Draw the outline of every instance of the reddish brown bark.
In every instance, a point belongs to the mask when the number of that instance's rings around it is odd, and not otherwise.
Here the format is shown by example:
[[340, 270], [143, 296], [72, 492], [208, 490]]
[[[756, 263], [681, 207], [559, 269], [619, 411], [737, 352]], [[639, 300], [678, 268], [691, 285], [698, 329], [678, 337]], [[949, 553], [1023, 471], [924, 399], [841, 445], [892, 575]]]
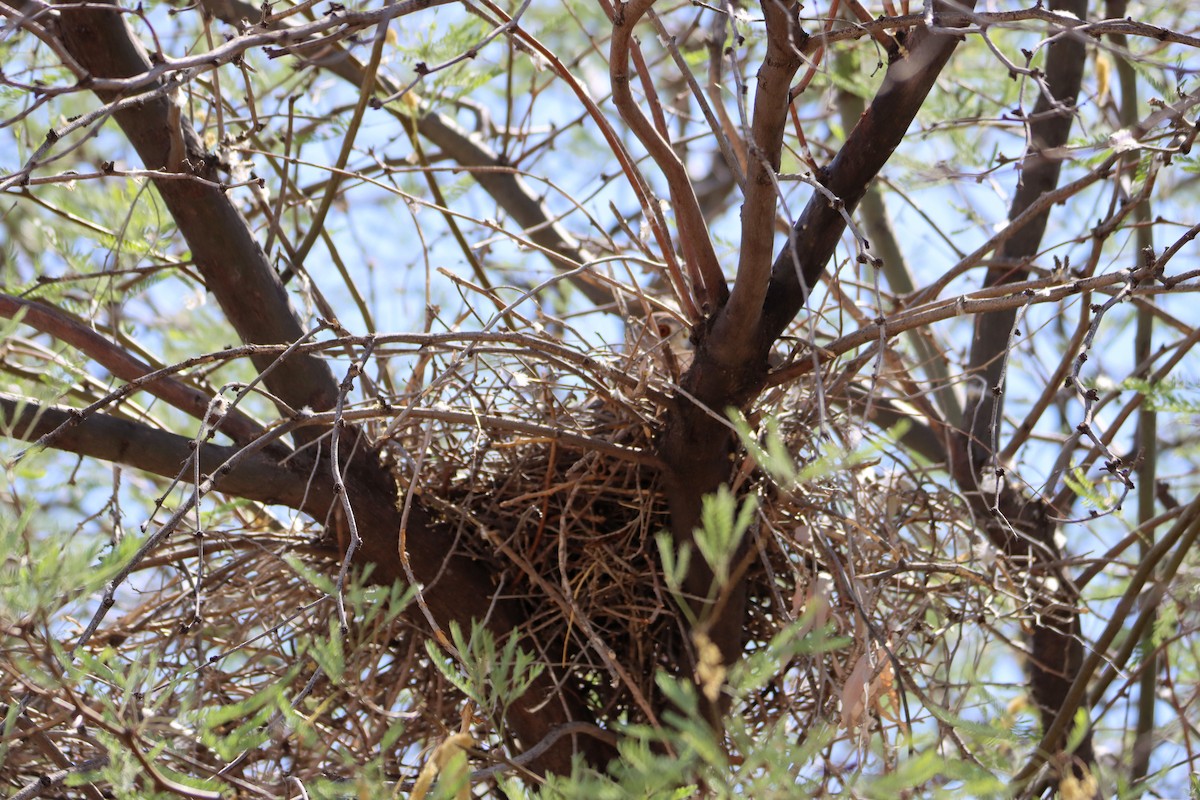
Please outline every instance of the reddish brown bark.
[[[818, 178], [841, 202], [837, 208], [822, 193], [815, 193], [792, 228], [791, 242], [775, 257], [763, 307], [748, 326], [743, 311], [730, 304], [720, 309], [695, 335], [699, 342], [692, 367], [681, 383], [686, 391], [666, 425], [659, 443], [660, 457], [667, 466], [665, 486], [672, 517], [672, 532], [677, 542], [690, 543], [700, 518], [702, 498], [729, 480], [735, 439], [724, 419], [729, 408], [745, 408], [760, 394], [766, 381], [770, 348], [797, 314], [829, 262], [846, 226], [842, 211], [850, 213], [902, 139], [957, 44], [960, 37], [919, 28], [907, 38], [905, 55], [892, 61], [879, 92], [841, 150]], [[707, 623], [707, 634], [720, 649], [725, 664], [733, 663], [742, 652], [745, 593], [741, 584], [730, 587], [718, 609], [700, 601], [708, 595], [713, 575], [702, 558], [694, 557], [685, 588]], [[774, 132], [764, 130], [760, 143], [775, 146]], [[778, 153], [759, 153], [769, 163], [777, 163]], [[720, 709], [709, 709], [710, 718], [716, 718]]]

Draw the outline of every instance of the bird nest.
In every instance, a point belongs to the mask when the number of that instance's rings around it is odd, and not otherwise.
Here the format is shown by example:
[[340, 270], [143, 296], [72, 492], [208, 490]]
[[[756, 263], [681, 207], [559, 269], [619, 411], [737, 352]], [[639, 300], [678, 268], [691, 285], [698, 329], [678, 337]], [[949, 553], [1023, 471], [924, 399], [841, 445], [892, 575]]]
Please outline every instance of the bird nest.
[[[439, 498], [438, 509], [462, 552], [490, 564], [502, 595], [520, 600], [527, 613], [524, 644], [580, 697], [586, 697], [599, 725], [648, 721], [665, 707], [655, 674], [678, 673], [694, 634], [681, 597], [664, 581], [660, 552], [670, 520], [653, 454], [664, 411], [677, 391], [657, 341], [631, 355], [590, 353], [567, 370], [527, 353], [493, 353], [487, 363], [446, 362], [440, 375], [456, 375], [438, 387], [445, 407], [461, 407], [468, 386], [472, 413], [513, 422], [505, 431], [480, 425], [468, 434], [453, 422], [436, 420], [412, 427], [395, 441], [400, 452], [426, 452], [420, 496]], [[888, 440], [864, 441], [854, 410], [813, 403], [815, 383], [828, 375], [797, 382], [767, 395], [758, 410], [798, 462], [818, 465], [805, 473], [802, 485], [783, 486], [746, 455], [733, 476], [739, 494], [757, 496], [757, 512], [747, 535], [745, 640], [749, 654], [763, 648], [788, 625], [826, 626], [845, 643], [822, 654], [779, 663], [777, 676], [738, 709], [754, 727], [790, 717], [799, 730], [815, 729], [821, 721], [840, 720], [846, 729], [902, 723], [901, 677], [920, 676], [940, 635], [930, 623], [982, 613], [989, 581], [962, 565], [975, 556], [967, 542], [963, 504], [901, 458]], [[876, 698], [857, 712], [845, 711], [847, 679], [865, 658]], [[514, 422], [555, 426], [555, 434], [532, 433]], [[456, 699], [442, 713], [443, 720], [458, 720]], [[413, 474], [402, 469], [399, 479], [406, 486]]]
[[[73, 641], [82, 627], [61, 616], [7, 632], [25, 643], [5, 654], [0, 691], [29, 710], [22, 720], [40, 744], [11, 749], [2, 776], [16, 784], [45, 771], [49, 752], [60, 763], [78, 764], [95, 755], [97, 743], [139, 732], [161, 743], [179, 764], [289, 794], [291, 779], [411, 781], [427, 756], [423, 749], [457, 730], [467, 703], [446, 665], [427, 649], [428, 628], [419, 614], [398, 614], [398, 588], [332, 585], [336, 564], [316, 524], [250, 504], [232, 503], [212, 509], [203, 533], [176, 534], [142, 563], [102, 625], [71, 666], [54, 641]], [[519, 600], [529, 614], [521, 644], [588, 702], [600, 726], [646, 720], [663, 708], [655, 673], [677, 672], [692, 633], [679, 601], [662, 578], [660, 534], [669, 524], [653, 452], [665, 404], [675, 390], [651, 347], [634, 355], [570, 354], [547, 337], [545, 350], [511, 337], [483, 348], [476, 343], [377, 351], [377, 360], [422, 358], [429, 384], [389, 398], [388, 411], [366, 426], [393, 454], [398, 484], [431, 501], [461, 551], [492, 565], [497, 593]], [[789, 624], [826, 625], [843, 644], [778, 664], [775, 676], [736, 708], [753, 728], [785, 719], [799, 732], [839, 718], [845, 735], [872, 726], [905, 725], [903, 686], [931, 688], [924, 668], [941, 639], [937, 624], [982, 615], [990, 582], [970, 571], [962, 506], [897, 457], [852, 439], [851, 412], [808, 402], [816, 377], [769, 394], [760, 408], [799, 462], [828, 465], [807, 473], [802, 485], [782, 487], [747, 457], [735, 474], [739, 494], [759, 497], [748, 539], [746, 646], [755, 653]], [[65, 712], [64, 691], [100, 698], [111, 713], [90, 721]], [[847, 707], [863, 662], [877, 690], [855, 718]], [[489, 750], [506, 744], [499, 727], [483, 721], [472, 733]], [[137, 772], [133, 745], [126, 764], [107, 764], [107, 780]], [[417, 397], [426, 414], [403, 416]], [[484, 720], [496, 709], [474, 709]]]

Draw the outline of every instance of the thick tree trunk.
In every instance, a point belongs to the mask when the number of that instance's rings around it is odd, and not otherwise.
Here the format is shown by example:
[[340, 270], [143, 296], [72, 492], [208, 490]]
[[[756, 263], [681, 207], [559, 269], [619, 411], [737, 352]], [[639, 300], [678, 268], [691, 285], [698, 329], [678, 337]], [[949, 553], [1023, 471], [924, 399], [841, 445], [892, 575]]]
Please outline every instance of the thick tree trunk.
[[[792, 228], [791, 239], [774, 260], [762, 310], [754, 309], [749, 324], [732, 302], [717, 310], [706, 326], [696, 331], [697, 351], [692, 367], [682, 380], [683, 392], [660, 440], [658, 454], [667, 467], [665, 482], [672, 519], [672, 532], [677, 543], [690, 543], [699, 520], [703, 498], [728, 481], [736, 442], [726, 416], [729, 408], [746, 408], [764, 388], [771, 347], [796, 316], [833, 255], [846, 226], [845, 219], [898, 146], [959, 41], [959, 37], [920, 28], [906, 38], [903, 57], [896, 53], [877, 95], [835, 158], [818, 178], [838, 200], [832, 203], [825, 194], [816, 191]], [[694, 553], [685, 588], [707, 635], [719, 648], [726, 666], [735, 662], [742, 651], [746, 591], [740, 583], [726, 588], [719, 606], [708, 600], [712, 582], [711, 569]], [[724, 709], [722, 702], [706, 708], [709, 718], [716, 721]], [[934, 3], [936, 11], [948, 10], [949, 4]]]

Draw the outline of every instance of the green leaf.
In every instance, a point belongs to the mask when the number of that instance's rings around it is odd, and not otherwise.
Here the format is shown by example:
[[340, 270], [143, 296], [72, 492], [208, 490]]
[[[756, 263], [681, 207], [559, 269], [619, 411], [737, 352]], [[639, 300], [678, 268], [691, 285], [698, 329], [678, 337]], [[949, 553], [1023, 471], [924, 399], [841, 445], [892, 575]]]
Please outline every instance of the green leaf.
[[345, 665], [345, 655], [343, 647], [343, 637], [339, 629], [339, 621], [334, 618], [329, 620], [330, 635], [326, 638], [322, 637], [312, 639], [308, 652], [322, 669], [335, 683], [340, 681], [343, 677]]
[[336, 584], [330, 575], [317, 571], [305, 563], [297, 556], [291, 553], [285, 553], [283, 559], [303, 580], [324, 594], [332, 596], [336, 594]]
[[701, 525], [694, 533], [696, 547], [714, 572], [714, 590], [726, 585], [740, 543], [752, 520], [757, 507], [757, 499], [752, 496], [745, 498], [739, 509], [736, 499], [727, 486], [721, 486], [716, 493], [705, 496], [702, 501]]
[[672, 592], [678, 594], [681, 590], [686, 577], [691, 555], [691, 546], [687, 543], [681, 543], [678, 550], [675, 550], [673, 537], [666, 531], [660, 531], [655, 537], [659, 552], [665, 581]]

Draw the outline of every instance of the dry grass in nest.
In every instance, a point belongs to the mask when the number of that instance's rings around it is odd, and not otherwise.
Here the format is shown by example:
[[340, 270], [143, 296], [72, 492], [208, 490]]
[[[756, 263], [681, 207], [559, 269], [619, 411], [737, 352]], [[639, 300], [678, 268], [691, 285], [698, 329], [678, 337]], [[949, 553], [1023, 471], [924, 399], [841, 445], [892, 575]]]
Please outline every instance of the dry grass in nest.
[[[846, 644], [827, 653], [778, 665], [778, 678], [748, 700], [743, 710], [753, 726], [790, 718], [800, 731], [837, 719], [848, 675], [874, 642], [895, 654], [895, 665], [916, 685], [929, 686], [926, 664], [936, 663], [932, 622], [982, 609], [987, 593], [963, 591], [987, 581], [970, 573], [961, 499], [930, 484], [921, 473], [877, 452], [853, 458], [851, 440], [863, 424], [832, 408], [826, 410], [826, 435], [818, 439], [812, 385], [798, 384], [775, 394], [763, 413], [779, 421], [781, 435], [802, 464], [826, 458], [830, 466], [796, 491], [783, 491], [751, 463], [745, 463], [739, 491], [760, 496], [759, 512], [748, 535], [751, 554], [746, 573], [748, 654], [760, 650], [785, 627], [813, 609]], [[662, 578], [657, 534], [669, 526], [655, 468], [596, 449], [590, 452], [530, 438], [479, 435], [471, 448], [461, 446], [461, 435], [448, 430], [438, 439], [454, 444], [435, 451], [432, 473], [458, 477], [442, 487], [443, 513], [465, 551], [494, 565], [505, 595], [520, 597], [529, 613], [528, 640], [541, 648], [536, 655], [587, 697], [601, 724], [644, 721], [663, 706], [655, 680], [656, 671], [677, 672], [693, 630]], [[635, 375], [647, 394], [629, 400], [620, 386], [578, 396], [567, 407], [571, 431], [638, 452], [652, 452], [660, 408], [647, 398], [669, 396], [672, 388], [644, 371]], [[541, 374], [543, 392], [522, 392], [507, 406], [491, 394], [489, 408], [502, 407], [506, 416], [544, 420], [548, 396], [567, 382]]]
[[[656, 534], [668, 527], [666, 503], [660, 496], [656, 469], [596, 452], [584, 453], [541, 442], [517, 447], [498, 442], [489, 452], [475, 457], [486, 465], [479, 480], [452, 489], [446, 515], [467, 534], [460, 538], [469, 554], [490, 561], [497, 569], [505, 594], [520, 597], [529, 614], [527, 629], [541, 648], [540, 657], [577, 682], [575, 689], [602, 710], [601, 719], [642, 719], [655, 702], [654, 671], [679, 663], [683, 655], [680, 614], [661, 579]], [[652, 452], [652, 420], [630, 416], [627, 407], [593, 399], [576, 419], [628, 447]]]

